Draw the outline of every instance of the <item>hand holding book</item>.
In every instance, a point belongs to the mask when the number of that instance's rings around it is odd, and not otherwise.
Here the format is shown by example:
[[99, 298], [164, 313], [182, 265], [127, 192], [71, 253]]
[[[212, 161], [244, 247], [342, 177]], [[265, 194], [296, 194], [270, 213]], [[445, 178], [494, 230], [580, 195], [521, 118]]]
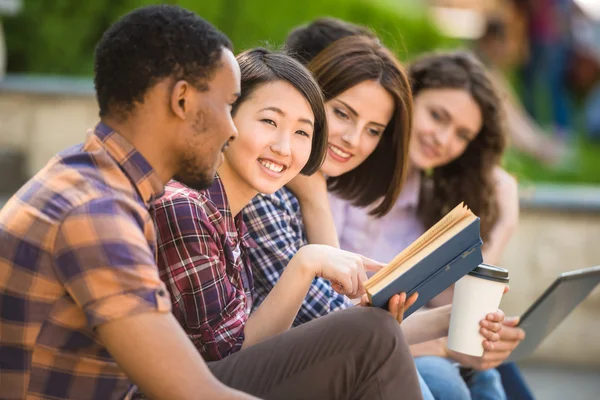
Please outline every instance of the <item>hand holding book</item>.
[[388, 312], [396, 319], [398, 323], [402, 323], [404, 316], [405, 311], [411, 307], [416, 301], [418, 297], [418, 293], [414, 293], [407, 299], [406, 293], [393, 295], [388, 304]]
[[[396, 319], [398, 323], [402, 323], [404, 316], [405, 311], [411, 307], [418, 299], [418, 293], [413, 293], [409, 298], [404, 292], [395, 295], [390, 298], [387, 309], [390, 314]], [[356, 304], [359, 306], [370, 306], [371, 304], [369, 302], [368, 297], [366, 294], [362, 296], [360, 303]]]
[[405, 318], [479, 265], [482, 261], [480, 230], [479, 218], [461, 203], [419, 238], [394, 258], [389, 264], [374, 275], [364, 284], [370, 303], [374, 306], [384, 308], [388, 307], [390, 299], [398, 293], [404, 292], [409, 296], [417, 292], [421, 295], [405, 313]]

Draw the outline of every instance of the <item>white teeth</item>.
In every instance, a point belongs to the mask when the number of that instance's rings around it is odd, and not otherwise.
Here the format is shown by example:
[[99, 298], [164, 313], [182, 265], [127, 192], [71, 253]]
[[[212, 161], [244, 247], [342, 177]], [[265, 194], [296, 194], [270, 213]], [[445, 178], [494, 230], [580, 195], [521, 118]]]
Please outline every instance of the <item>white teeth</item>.
[[279, 164], [277, 164], [262, 160], [259, 160], [260, 163], [267, 168], [272, 171], [276, 172], [280, 172], [283, 170], [284, 166]]
[[329, 145], [329, 148], [337, 155], [344, 158], [348, 158], [351, 157], [352, 154], [345, 152], [339, 148], [335, 146], [331, 145]]

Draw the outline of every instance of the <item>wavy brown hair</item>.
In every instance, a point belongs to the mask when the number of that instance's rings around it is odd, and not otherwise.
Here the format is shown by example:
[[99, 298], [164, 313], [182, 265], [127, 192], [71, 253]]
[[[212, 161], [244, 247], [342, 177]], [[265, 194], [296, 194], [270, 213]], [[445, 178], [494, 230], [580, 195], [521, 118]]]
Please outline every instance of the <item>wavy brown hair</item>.
[[409, 79], [402, 66], [392, 52], [380, 44], [377, 39], [359, 35], [355, 35], [335, 41], [309, 62], [308, 67], [314, 74], [322, 90], [326, 102], [364, 81], [376, 81], [391, 94], [395, 103], [394, 113], [374, 151], [358, 166], [352, 170], [337, 177], [330, 177], [327, 182], [330, 191], [358, 206], [367, 206], [377, 203], [371, 214], [378, 217], [385, 215], [392, 208], [398, 197], [405, 179], [408, 148], [412, 121], [412, 99]]
[[506, 143], [501, 102], [482, 63], [471, 53], [463, 51], [457, 51], [446, 53], [431, 53], [417, 59], [409, 66], [409, 74], [412, 85], [413, 94], [416, 98], [422, 90], [433, 89], [461, 89], [467, 91], [479, 106], [482, 114], [482, 127], [478, 134], [459, 157], [447, 164], [435, 168], [429, 173], [423, 175], [419, 208], [419, 217], [426, 227], [431, 227], [456, 205], [464, 201], [481, 220], [481, 236], [484, 241], [488, 239], [491, 231], [498, 217], [493, 170], [500, 162]]

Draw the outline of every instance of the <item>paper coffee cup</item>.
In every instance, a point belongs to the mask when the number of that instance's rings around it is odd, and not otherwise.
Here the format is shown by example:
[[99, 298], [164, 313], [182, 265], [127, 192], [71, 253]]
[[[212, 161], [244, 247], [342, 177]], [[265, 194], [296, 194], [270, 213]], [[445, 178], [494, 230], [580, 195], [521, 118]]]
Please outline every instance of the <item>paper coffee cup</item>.
[[481, 264], [471, 272], [455, 283], [447, 346], [450, 350], [474, 356], [482, 356], [484, 352], [482, 343], [485, 339], [479, 332], [481, 327], [480, 322], [488, 314], [498, 310], [505, 287], [509, 281], [509, 275], [506, 269], [485, 264]]

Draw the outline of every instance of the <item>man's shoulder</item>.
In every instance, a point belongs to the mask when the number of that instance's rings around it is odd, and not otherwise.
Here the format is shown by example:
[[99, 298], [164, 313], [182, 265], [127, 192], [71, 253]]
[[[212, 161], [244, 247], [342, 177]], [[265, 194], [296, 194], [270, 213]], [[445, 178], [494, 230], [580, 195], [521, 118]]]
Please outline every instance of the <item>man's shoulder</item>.
[[40, 218], [45, 218], [49, 222], [59, 223], [76, 209], [82, 209], [92, 207], [96, 204], [120, 203], [129, 208], [140, 212], [143, 208], [136, 200], [135, 190], [118, 167], [108, 168], [103, 169], [102, 162], [110, 162], [106, 160], [99, 160], [97, 156], [84, 151], [82, 145], [77, 145], [58, 154], [51, 159], [46, 166], [30, 179], [9, 201], [6, 206], [15, 209], [21, 207], [26, 207], [36, 211]]

